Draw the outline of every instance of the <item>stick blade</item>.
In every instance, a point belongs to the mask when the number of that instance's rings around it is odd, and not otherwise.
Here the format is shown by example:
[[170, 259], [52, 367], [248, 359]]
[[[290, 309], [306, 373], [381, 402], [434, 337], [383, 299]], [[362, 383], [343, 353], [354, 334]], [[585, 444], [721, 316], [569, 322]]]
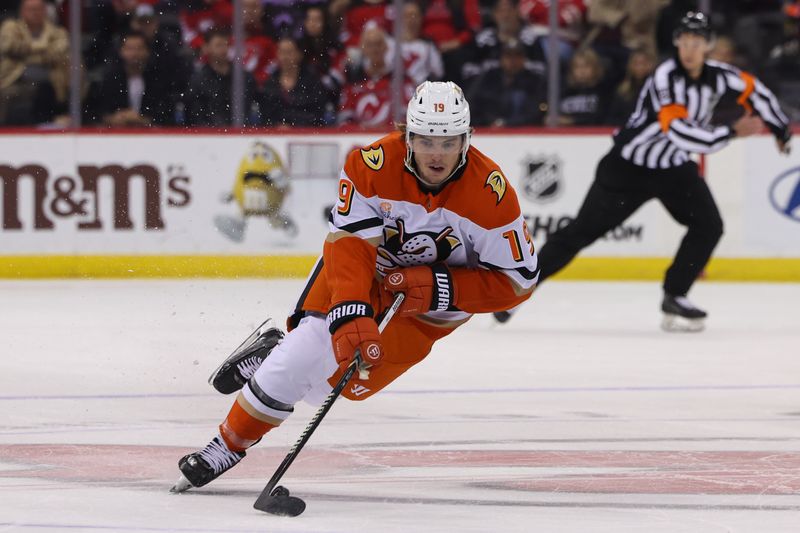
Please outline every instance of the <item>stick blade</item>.
[[289, 495], [289, 492], [284, 487], [280, 486], [274, 489], [271, 494], [266, 492], [261, 493], [255, 502], [253, 508], [273, 515], [294, 517], [303, 513], [306, 507], [306, 503], [302, 499]]

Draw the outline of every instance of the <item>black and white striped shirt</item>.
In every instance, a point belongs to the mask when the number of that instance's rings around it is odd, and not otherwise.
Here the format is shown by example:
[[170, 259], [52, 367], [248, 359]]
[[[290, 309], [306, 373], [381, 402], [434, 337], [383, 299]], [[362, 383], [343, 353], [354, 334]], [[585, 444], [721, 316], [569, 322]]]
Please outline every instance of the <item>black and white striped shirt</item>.
[[641, 90], [636, 107], [624, 127], [614, 137], [615, 149], [621, 157], [639, 166], [664, 169], [678, 166], [688, 161], [690, 153], [713, 153], [724, 147], [735, 134], [730, 126], [710, 126], [710, 120], [715, 106], [725, 93], [733, 93], [739, 104], [759, 115], [777, 138], [787, 141], [790, 135], [789, 122], [771, 91], [753, 76], [725, 63], [707, 60], [699, 80], [692, 80], [676, 59], [669, 59], [658, 66]]

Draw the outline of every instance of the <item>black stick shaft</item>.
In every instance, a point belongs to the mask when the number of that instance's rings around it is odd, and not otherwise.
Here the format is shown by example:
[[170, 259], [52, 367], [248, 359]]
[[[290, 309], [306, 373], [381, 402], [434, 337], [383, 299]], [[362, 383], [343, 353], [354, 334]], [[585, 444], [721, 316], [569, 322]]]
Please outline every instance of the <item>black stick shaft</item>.
[[[253, 505], [258, 509], [259, 501], [270, 496], [272, 491], [288, 469], [334, 403], [357, 370], [361, 362], [361, 357], [357, 355], [321, 406], [270, 479]], [[391, 306], [386, 312], [378, 327], [379, 332], [383, 331], [401, 304], [404, 299], [404, 294], [398, 292]]]

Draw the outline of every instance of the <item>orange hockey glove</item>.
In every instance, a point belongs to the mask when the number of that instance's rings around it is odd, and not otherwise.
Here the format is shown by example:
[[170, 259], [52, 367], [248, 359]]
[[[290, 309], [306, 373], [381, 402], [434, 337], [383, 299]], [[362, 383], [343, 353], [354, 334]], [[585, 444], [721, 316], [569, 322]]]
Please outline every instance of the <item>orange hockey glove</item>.
[[398, 316], [413, 316], [426, 313], [430, 311], [443, 311], [453, 307], [455, 294], [452, 277], [446, 265], [442, 263], [404, 268], [388, 273], [383, 280], [383, 286], [392, 293], [405, 292], [405, 299], [398, 311]]
[[383, 354], [383, 350], [377, 324], [372, 317], [374, 312], [371, 306], [367, 303], [359, 301], [345, 301], [335, 305], [328, 311], [327, 322], [332, 338], [332, 344], [335, 357], [340, 367], [347, 367], [354, 359], [357, 351], [361, 353], [362, 360], [366, 366], [374, 366], [380, 363], [380, 359]]

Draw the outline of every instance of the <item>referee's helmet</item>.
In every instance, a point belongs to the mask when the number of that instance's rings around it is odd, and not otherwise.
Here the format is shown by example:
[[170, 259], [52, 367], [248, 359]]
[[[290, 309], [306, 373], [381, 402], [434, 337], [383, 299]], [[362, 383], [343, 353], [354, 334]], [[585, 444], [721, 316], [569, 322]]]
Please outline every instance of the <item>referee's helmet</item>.
[[708, 17], [704, 14], [700, 12], [690, 12], [683, 17], [674, 30], [673, 35], [673, 40], [677, 40], [683, 33], [689, 33], [699, 35], [703, 37], [709, 42], [713, 41], [714, 37]]

